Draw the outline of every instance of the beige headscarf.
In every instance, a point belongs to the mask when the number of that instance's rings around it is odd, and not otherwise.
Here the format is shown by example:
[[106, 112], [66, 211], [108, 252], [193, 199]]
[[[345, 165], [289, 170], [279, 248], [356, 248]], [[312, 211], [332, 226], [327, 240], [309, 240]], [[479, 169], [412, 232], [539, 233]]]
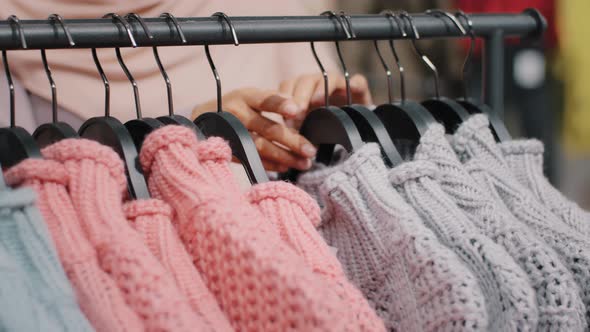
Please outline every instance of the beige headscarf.
[[[206, 17], [220, 10], [231, 16], [314, 15], [327, 8], [318, 8], [318, 2], [290, 0], [280, 2], [269, 0], [243, 1], [236, 0], [216, 1], [188, 0], [85, 0], [0, 0], [0, 18], [13, 14], [22, 19], [46, 19], [51, 13], [58, 13], [66, 19], [83, 18], [99, 18], [110, 12], [124, 14], [134, 12], [144, 17], [156, 17], [167, 11], [178, 17]], [[222, 79], [224, 93], [245, 86], [273, 89], [277, 89], [279, 82], [293, 76], [318, 70], [307, 43], [287, 44], [241, 45], [237, 47], [229, 45], [211, 47], [211, 52]], [[102, 114], [104, 107], [103, 85], [98, 75], [89, 49], [71, 50], [48, 50], [47, 55], [58, 89], [58, 102], [62, 108], [84, 119]], [[215, 83], [206, 60], [202, 46], [184, 46], [180, 47], [160, 47], [160, 56], [172, 81], [175, 106], [178, 113], [188, 116], [195, 105], [215, 98]], [[150, 48], [122, 49], [125, 62], [138, 82], [144, 116], [159, 116], [167, 113], [166, 90]], [[117, 62], [114, 49], [98, 49], [98, 55], [111, 84], [111, 114], [123, 121], [133, 118], [135, 114], [132, 87]], [[51, 101], [51, 93], [41, 62], [39, 51], [9, 51], [11, 70], [29, 92]], [[335, 68], [326, 51], [321, 51], [328, 67]], [[322, 1], [319, 6], [327, 4]]]

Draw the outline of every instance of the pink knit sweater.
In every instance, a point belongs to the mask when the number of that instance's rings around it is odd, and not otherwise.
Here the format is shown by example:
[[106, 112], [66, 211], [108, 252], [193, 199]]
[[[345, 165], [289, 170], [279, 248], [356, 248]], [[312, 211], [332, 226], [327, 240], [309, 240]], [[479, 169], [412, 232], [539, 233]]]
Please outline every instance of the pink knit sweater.
[[228, 320], [219, 307], [213, 295], [207, 288], [199, 273], [192, 262], [191, 258], [177, 234], [171, 222], [172, 211], [169, 205], [158, 199], [128, 201], [124, 205], [124, 211], [132, 227], [136, 230], [152, 253], [162, 264], [167, 271], [172, 275], [181, 291], [186, 295], [193, 310], [212, 330], [221, 332], [233, 330]]
[[122, 203], [123, 193], [126, 188], [126, 180], [122, 161], [113, 150], [96, 142], [83, 139], [66, 139], [45, 148], [41, 151], [45, 157], [62, 163], [69, 175], [68, 187], [73, 203], [85, 232], [98, 254], [100, 266], [113, 278], [125, 297], [126, 301], [143, 320], [146, 331], [207, 331], [207, 327], [192, 310], [186, 298], [177, 287], [174, 280], [143, 243], [141, 237], [130, 227], [123, 214]]
[[[306, 263], [313, 271], [327, 282], [349, 306], [356, 320], [352, 320], [350, 328], [357, 331], [386, 331], [383, 322], [377, 315], [359, 290], [347, 280], [341, 265], [335, 255], [315, 228], [321, 223], [320, 209], [316, 201], [302, 190], [289, 183], [278, 181], [274, 181], [253, 186], [246, 196], [250, 203], [261, 211], [266, 220], [275, 230], [282, 240], [290, 246]], [[213, 176], [220, 186], [235, 193], [239, 193], [239, 185], [233, 176], [229, 164], [231, 157], [231, 150], [228, 144], [220, 138], [214, 137], [198, 143], [197, 150], [199, 160]]]
[[348, 307], [321, 278], [317, 278], [299, 257], [281, 241], [256, 210], [244, 201], [228, 199], [227, 188], [221, 187], [199, 162], [195, 154], [196, 138], [193, 132], [186, 128], [178, 126], [166, 126], [155, 131], [146, 138], [140, 156], [141, 163], [148, 178], [148, 184], [153, 195], [169, 203], [175, 211], [175, 222], [184, 243], [209, 288], [214, 294], [235, 328], [241, 331], [344, 331], [350, 326], [347, 321], [350, 316]]
[[52, 160], [32, 159], [27, 159], [12, 168], [5, 173], [7, 183], [12, 186], [28, 186], [33, 188], [37, 194], [36, 205], [39, 209], [47, 226], [57, 250], [63, 267], [76, 293], [80, 307], [96, 331], [144, 331], [144, 326], [139, 317], [126, 303], [123, 295], [112, 278], [102, 271], [99, 265], [96, 252], [84, 235], [70, 197], [65, 187], [68, 177], [63, 165]]

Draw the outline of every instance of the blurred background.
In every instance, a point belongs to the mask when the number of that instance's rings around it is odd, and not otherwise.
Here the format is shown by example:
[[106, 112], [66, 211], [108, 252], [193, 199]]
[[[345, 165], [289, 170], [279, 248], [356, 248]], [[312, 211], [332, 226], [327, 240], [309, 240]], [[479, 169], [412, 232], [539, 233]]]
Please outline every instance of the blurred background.
[[[545, 143], [545, 171], [551, 182], [567, 196], [590, 210], [590, 46], [586, 32], [590, 32], [590, 20], [583, 16], [590, 12], [590, 0], [464, 0], [444, 1], [422, 0], [376, 0], [354, 1], [339, 0], [328, 8], [341, 9], [348, 13], [379, 13], [382, 9], [405, 10], [411, 13], [421, 12], [432, 7], [453, 12], [458, 8], [467, 13], [486, 12], [520, 12], [529, 7], [538, 8], [548, 21], [548, 28], [542, 40], [507, 40], [505, 59], [505, 120], [513, 137], [534, 137]], [[420, 40], [419, 45], [439, 69], [441, 94], [458, 98], [464, 92], [461, 78], [463, 62], [469, 47], [468, 40], [452, 39]], [[385, 75], [371, 42], [342, 42], [342, 47], [351, 73], [364, 73], [368, 78], [377, 105], [387, 100]], [[434, 94], [434, 83], [429, 71], [416, 56], [409, 41], [397, 41], [396, 46], [407, 72], [406, 81], [408, 98], [421, 99]], [[481, 96], [481, 46], [478, 42], [469, 76], [469, 92], [471, 96]]]

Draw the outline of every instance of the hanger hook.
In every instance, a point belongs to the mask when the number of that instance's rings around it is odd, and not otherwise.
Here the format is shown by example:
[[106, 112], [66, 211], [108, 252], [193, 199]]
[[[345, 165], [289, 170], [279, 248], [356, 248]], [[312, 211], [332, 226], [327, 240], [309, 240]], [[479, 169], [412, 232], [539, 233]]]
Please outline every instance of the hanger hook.
[[70, 47], [76, 46], [75, 45], [75, 43], [71, 35], [70, 31], [68, 27], [65, 23], [61, 15], [57, 14], [50, 14], [48, 18], [49, 20], [54, 21], [59, 23], [64, 31]]
[[[207, 59], [216, 81], [217, 95], [217, 112], [220, 113], [222, 112], [222, 97], [221, 80], [212, 58], [209, 49], [209, 45], [205, 43], [205, 51]], [[212, 15], [212, 17], [217, 17], [222, 20], [225, 20], [228, 25], [229, 25], [235, 46], [239, 46], [239, 43], [235, 29], [230, 19], [225, 13], [221, 12], [217, 12]]]
[[[115, 47], [116, 56], [119, 64], [124, 72], [126, 76], [131, 83], [133, 88], [134, 98], [136, 111], [136, 115], [137, 119], [142, 119], [142, 114], [140, 101], [138, 84], [137, 83], [130, 71], [124, 62], [121, 52], [119, 47]], [[137, 45], [132, 33], [131, 27], [127, 20], [115, 13], [109, 13], [102, 17], [111, 17], [116, 20], [122, 23], [126, 30], [129, 37], [131, 43], [134, 48], [138, 46]], [[145, 33], [149, 36], [148, 32]]]
[[110, 117], [110, 86], [109, 81], [102, 67], [98, 58], [96, 48], [92, 48], [91, 50], [92, 52], [92, 56], [96, 67], [102, 79], [105, 91], [105, 117]]
[[434, 76], [435, 90], [435, 95], [438, 100], [440, 98], [439, 87], [439, 78], [438, 71], [436, 67], [432, 62], [417, 46], [416, 41], [420, 38], [419, 33], [415, 25], [412, 17], [406, 11], [401, 11], [399, 15], [404, 19], [406, 19], [410, 25], [413, 33], [412, 39], [411, 39], [413, 47], [415, 51], [421, 59], [428, 67], [432, 72]]
[[165, 18], [171, 21], [175, 27], [178, 34], [180, 38], [181, 38], [182, 44], [186, 44], [187, 42], [183, 31], [177, 18], [173, 15], [171, 13], [165, 12], [160, 15], [161, 18]]
[[[392, 74], [382, 54], [378, 45], [378, 41], [376, 39], [374, 42], [374, 46], [381, 63], [386, 73], [387, 78], [388, 90], [388, 98], [390, 104], [393, 100], [393, 87]], [[401, 103], [405, 102], [405, 87], [404, 68], [402, 65], [394, 44], [393, 39], [389, 39], [389, 45], [391, 50], [393, 54], [399, 71], [400, 77]], [[390, 10], [384, 10], [379, 14], [384, 14], [388, 19], [392, 27], [394, 22], [401, 33], [402, 37], [408, 37], [405, 29], [401, 23], [399, 17], [395, 13]]]
[[[327, 15], [330, 17], [335, 17], [341, 25], [347, 36], [347, 39], [355, 38], [356, 36], [352, 28], [351, 17], [344, 12], [345, 11], [340, 11], [340, 15], [338, 17], [333, 11], [327, 11], [321, 14], [323, 15]], [[338, 58], [342, 68], [345, 80], [346, 90], [347, 105], [352, 105], [352, 97], [350, 87], [350, 75], [344, 60], [341, 50], [339, 41], [335, 41]]]
[[[9, 65], [8, 61], [7, 52], [4, 48], [2, 51], [3, 63], [6, 77], [9, 88], [10, 94], [10, 127], [13, 128], [16, 126], [15, 119], [15, 90]], [[14, 23], [16, 25], [19, 32], [20, 42], [23, 49], [27, 49], [26, 40], [24, 34], [24, 30], [17, 16], [11, 14], [7, 19], [10, 23], [11, 28]]]
[[466, 35], [466, 31], [463, 26], [456, 17], [451, 14], [448, 12], [442, 10], [436, 9], [429, 9], [425, 11], [426, 14], [431, 16], [438, 17], [444, 16], [450, 19], [452, 22], [461, 33], [462, 35]]
[[468, 33], [470, 40], [470, 45], [468, 53], [464, 61], [462, 71], [463, 89], [464, 99], [468, 99], [468, 73], [470, 69], [471, 65], [471, 60], [475, 46], [476, 38], [474, 30], [472, 21], [468, 15], [460, 10], [456, 12], [455, 16], [459, 16], [463, 17], [467, 25], [468, 29], [467, 33]]

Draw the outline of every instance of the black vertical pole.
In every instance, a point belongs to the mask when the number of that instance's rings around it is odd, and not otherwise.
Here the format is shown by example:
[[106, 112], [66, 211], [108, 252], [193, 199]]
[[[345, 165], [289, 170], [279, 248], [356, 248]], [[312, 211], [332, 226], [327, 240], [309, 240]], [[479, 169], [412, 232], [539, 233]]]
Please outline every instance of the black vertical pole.
[[484, 39], [484, 78], [483, 91], [485, 103], [493, 108], [501, 119], [504, 115], [504, 57], [505, 53], [504, 40], [504, 33], [500, 28], [494, 31]]

